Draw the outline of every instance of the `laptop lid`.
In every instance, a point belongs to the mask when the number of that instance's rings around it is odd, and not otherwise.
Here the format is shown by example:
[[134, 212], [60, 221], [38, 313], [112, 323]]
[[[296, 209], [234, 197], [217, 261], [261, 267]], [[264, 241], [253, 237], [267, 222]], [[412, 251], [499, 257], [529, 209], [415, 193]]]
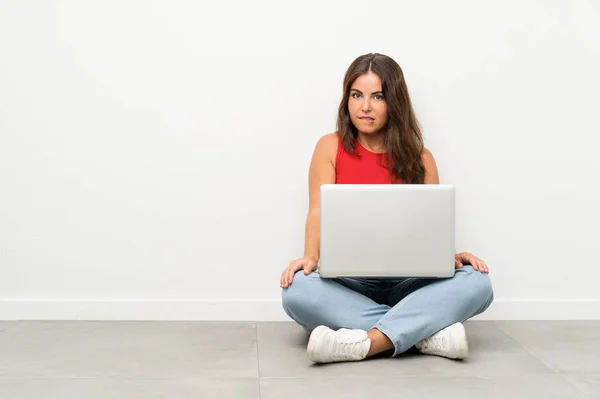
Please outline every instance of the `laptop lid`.
[[322, 277], [368, 277], [373, 278], [418, 277], [450, 277], [454, 275], [455, 235], [455, 188], [450, 185], [409, 184], [326, 184], [320, 187], [320, 251], [319, 272]]

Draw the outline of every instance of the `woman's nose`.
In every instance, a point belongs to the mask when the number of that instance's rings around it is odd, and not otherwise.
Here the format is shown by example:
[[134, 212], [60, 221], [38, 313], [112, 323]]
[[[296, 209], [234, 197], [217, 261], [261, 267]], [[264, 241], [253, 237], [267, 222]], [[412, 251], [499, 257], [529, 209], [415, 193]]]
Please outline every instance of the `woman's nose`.
[[370, 103], [371, 102], [367, 99], [366, 98], [363, 102], [362, 107], [363, 112], [366, 112], [371, 110]]

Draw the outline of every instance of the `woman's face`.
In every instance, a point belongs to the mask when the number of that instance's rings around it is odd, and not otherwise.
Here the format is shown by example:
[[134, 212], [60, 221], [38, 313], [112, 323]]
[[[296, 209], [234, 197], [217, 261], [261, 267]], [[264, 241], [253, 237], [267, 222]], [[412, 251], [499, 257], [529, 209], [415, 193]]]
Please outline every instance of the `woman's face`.
[[351, 86], [348, 102], [348, 109], [351, 121], [360, 133], [367, 134], [372, 134], [377, 133], [386, 125], [388, 117], [386, 101], [383, 96], [381, 80], [378, 75], [372, 72], [369, 72], [358, 77]]

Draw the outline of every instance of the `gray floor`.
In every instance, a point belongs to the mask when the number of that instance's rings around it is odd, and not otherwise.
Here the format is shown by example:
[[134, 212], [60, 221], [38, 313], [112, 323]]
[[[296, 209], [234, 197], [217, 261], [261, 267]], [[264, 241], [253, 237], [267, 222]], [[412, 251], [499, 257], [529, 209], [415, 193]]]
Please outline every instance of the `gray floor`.
[[398, 398], [589, 398], [600, 398], [600, 321], [562, 322], [466, 322], [471, 352], [466, 362], [410, 353], [397, 358], [382, 358], [353, 363], [312, 365], [305, 355], [306, 335], [293, 323], [129, 322], [0, 322], [0, 397], [14, 399], [70, 399], [125, 398], [130, 399], [187, 398], [294, 399], [389, 397]]

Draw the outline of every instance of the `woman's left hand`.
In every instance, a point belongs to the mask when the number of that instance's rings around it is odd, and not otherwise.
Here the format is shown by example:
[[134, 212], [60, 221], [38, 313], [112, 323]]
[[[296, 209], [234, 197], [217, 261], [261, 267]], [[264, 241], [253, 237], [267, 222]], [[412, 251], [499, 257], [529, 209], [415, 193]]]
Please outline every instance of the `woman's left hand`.
[[466, 264], [471, 264], [474, 270], [478, 270], [483, 273], [489, 273], [488, 267], [484, 261], [475, 256], [471, 254], [466, 252], [455, 254], [455, 268], [457, 269], [461, 268]]

